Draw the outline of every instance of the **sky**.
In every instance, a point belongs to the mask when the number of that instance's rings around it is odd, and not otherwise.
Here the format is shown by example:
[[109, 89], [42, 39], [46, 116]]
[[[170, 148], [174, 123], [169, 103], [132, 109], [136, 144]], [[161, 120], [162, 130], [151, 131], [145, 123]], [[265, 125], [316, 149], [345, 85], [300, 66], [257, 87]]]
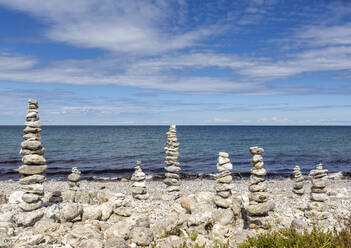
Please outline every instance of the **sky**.
[[2, 125], [24, 125], [27, 101], [31, 97], [39, 100], [41, 122], [45, 125], [167, 125], [172, 123], [180, 125], [351, 125], [351, 1], [295, 0], [212, 0], [156, 0], [152, 1], [112, 0], [0, 0], [0, 121]]

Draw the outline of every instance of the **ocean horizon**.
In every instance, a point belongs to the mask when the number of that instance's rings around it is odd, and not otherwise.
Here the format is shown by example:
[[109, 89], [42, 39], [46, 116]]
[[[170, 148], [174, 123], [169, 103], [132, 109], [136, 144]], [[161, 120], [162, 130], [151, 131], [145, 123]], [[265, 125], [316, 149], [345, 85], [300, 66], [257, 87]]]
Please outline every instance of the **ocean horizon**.
[[[179, 160], [184, 174], [215, 174], [218, 152], [225, 152], [229, 153], [234, 172], [247, 175], [251, 167], [250, 162], [251, 155], [249, 151], [249, 146], [259, 146], [265, 149], [263, 156], [266, 169], [269, 175], [287, 177], [298, 164], [305, 175], [319, 163], [323, 163], [324, 167], [331, 172], [351, 172], [351, 155], [346, 148], [351, 146], [351, 126], [283, 126], [263, 125], [259, 126], [229, 125], [177, 125], [177, 136], [180, 143], [180, 155]], [[143, 170], [148, 174], [163, 174], [165, 156], [164, 147], [167, 137], [168, 125], [42, 125], [42, 144], [46, 150], [44, 156], [47, 161], [48, 169], [46, 173], [47, 178], [64, 179], [70, 172], [72, 167], [78, 167], [82, 172], [82, 176], [86, 178], [99, 177], [119, 177], [131, 175], [137, 159], [141, 161]], [[1, 140], [0, 161], [0, 176], [2, 180], [20, 178], [16, 170], [21, 164], [20, 146], [22, 139], [24, 125], [2, 125], [0, 129]]]

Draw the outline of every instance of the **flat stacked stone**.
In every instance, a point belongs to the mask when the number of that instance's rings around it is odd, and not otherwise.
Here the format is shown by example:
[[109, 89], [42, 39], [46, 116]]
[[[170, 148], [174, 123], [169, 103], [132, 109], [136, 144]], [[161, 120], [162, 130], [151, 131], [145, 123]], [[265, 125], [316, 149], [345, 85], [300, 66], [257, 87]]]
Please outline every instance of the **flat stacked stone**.
[[167, 191], [169, 192], [173, 192], [174, 196], [179, 196], [180, 186], [180, 178], [179, 173], [181, 169], [180, 166], [179, 162], [177, 162], [179, 155], [178, 148], [179, 150], [179, 144], [177, 140], [176, 133], [176, 126], [174, 125], [170, 125], [169, 132], [167, 132], [168, 139], [166, 143], [165, 152], [166, 150], [165, 170], [166, 170], [164, 183], [167, 185]]
[[293, 173], [294, 179], [293, 192], [298, 195], [303, 195], [305, 191], [304, 188], [304, 179], [301, 173], [300, 167], [298, 166], [297, 165], [294, 169]]
[[311, 202], [310, 203], [306, 212], [305, 211], [305, 216], [309, 218], [318, 220], [322, 219], [326, 219], [328, 216], [328, 211], [327, 213], [328, 206], [327, 205], [328, 198], [326, 186], [327, 186], [326, 180], [325, 178], [327, 175], [328, 170], [324, 169], [323, 170], [323, 165], [321, 163], [317, 165], [315, 170], [311, 170], [309, 175], [312, 176], [312, 183], [310, 197]]
[[229, 154], [224, 152], [219, 152], [218, 160], [217, 165], [218, 174], [216, 176], [216, 181], [215, 188], [216, 194], [214, 198], [214, 202], [218, 207], [229, 208], [232, 202], [231, 195], [232, 197], [231, 187], [232, 189], [231, 181], [232, 183], [232, 178], [231, 174], [232, 170], [232, 165], [229, 158]]
[[135, 168], [135, 171], [131, 178], [132, 182], [133, 180], [132, 189], [132, 194], [135, 199], [141, 200], [145, 200], [149, 198], [149, 194], [147, 192], [145, 180], [146, 178], [145, 173], [142, 171], [141, 166], [141, 161], [137, 161]]
[[26, 128], [24, 130], [23, 141], [21, 144], [21, 149], [20, 154], [23, 155], [22, 161], [25, 165], [20, 166], [18, 170], [21, 176], [19, 182], [24, 193], [22, 197], [23, 202], [18, 205], [25, 212], [33, 211], [40, 208], [43, 202], [42, 199], [44, 195], [44, 190], [43, 183], [45, 180], [45, 176], [41, 174], [47, 169], [46, 161], [43, 155], [45, 153], [45, 149], [41, 146], [40, 125], [41, 127], [38, 114], [38, 104], [37, 100], [31, 99], [29, 101], [25, 124]]
[[268, 199], [267, 184], [265, 180], [266, 171], [263, 167], [264, 164], [262, 155], [264, 152], [264, 148], [254, 147], [250, 147], [250, 152], [253, 156], [250, 161], [252, 166], [251, 170], [251, 175], [249, 181], [249, 205], [246, 210], [247, 212], [247, 218], [249, 226], [252, 229], [261, 228], [266, 229], [269, 227], [268, 218], [268, 213], [272, 208], [272, 204], [268, 203]]

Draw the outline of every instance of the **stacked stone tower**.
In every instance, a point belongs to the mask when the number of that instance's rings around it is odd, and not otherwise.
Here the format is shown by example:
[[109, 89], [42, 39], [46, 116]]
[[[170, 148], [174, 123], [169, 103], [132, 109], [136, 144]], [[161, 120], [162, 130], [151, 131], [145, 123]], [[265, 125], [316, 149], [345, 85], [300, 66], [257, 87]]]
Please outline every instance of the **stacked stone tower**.
[[146, 177], [144, 172], [142, 171], [141, 166], [141, 161], [137, 161], [135, 168], [135, 171], [131, 178], [132, 182], [133, 180], [132, 189], [132, 194], [135, 199], [144, 200], [148, 199], [149, 198], [149, 194], [147, 192], [145, 180]]
[[169, 192], [173, 192], [175, 196], [179, 196], [180, 186], [180, 178], [179, 173], [181, 169], [180, 166], [179, 162], [177, 162], [179, 155], [178, 148], [179, 150], [179, 144], [176, 135], [176, 126], [174, 125], [170, 125], [169, 132], [167, 132], [168, 139], [166, 143], [165, 152], [166, 150], [165, 170], [166, 170], [164, 183], [167, 185], [167, 191]]
[[38, 101], [30, 98], [27, 112], [23, 140], [21, 144], [21, 148], [20, 154], [23, 155], [22, 161], [25, 165], [20, 166], [18, 170], [21, 176], [19, 182], [24, 193], [22, 197], [23, 202], [20, 203], [20, 208], [24, 211], [32, 211], [42, 207], [42, 200], [44, 193], [43, 183], [45, 180], [45, 176], [41, 174], [47, 169], [46, 161], [43, 155], [45, 153], [45, 149], [41, 146], [40, 125], [41, 127], [38, 114]]
[[232, 165], [229, 158], [229, 154], [224, 152], [219, 152], [219, 154], [217, 166], [218, 173], [216, 176], [216, 184], [215, 186], [216, 194], [214, 198], [214, 202], [218, 207], [229, 208], [232, 202], [231, 195], [232, 197], [231, 186], [232, 178], [231, 174], [232, 170]]
[[297, 165], [294, 169], [293, 173], [294, 179], [293, 192], [298, 195], [303, 195], [305, 191], [304, 188], [304, 179], [301, 173], [300, 167], [298, 166]]
[[74, 191], [74, 192], [78, 191], [80, 187], [80, 183], [81, 173], [78, 169], [77, 167], [73, 167], [70, 175], [68, 175], [68, 180], [69, 190]]
[[327, 175], [328, 170], [324, 169], [323, 168], [322, 164], [321, 163], [317, 165], [315, 170], [311, 170], [311, 171], [309, 175], [312, 176], [312, 184], [310, 198], [311, 201], [308, 207], [308, 211], [305, 212], [306, 217], [313, 219], [319, 220], [321, 219], [325, 219], [328, 217], [327, 206], [328, 197], [326, 188], [327, 184], [325, 178]]
[[254, 229], [259, 228], [267, 229], [269, 226], [268, 211], [272, 210], [272, 205], [268, 201], [267, 184], [265, 180], [266, 171], [263, 167], [264, 164], [262, 155], [264, 152], [264, 148], [254, 147], [250, 147], [250, 152], [253, 156], [251, 159], [251, 164], [252, 166], [251, 170], [251, 174], [249, 182], [249, 205], [246, 210], [247, 210], [247, 217], [248, 223], [250, 228]]

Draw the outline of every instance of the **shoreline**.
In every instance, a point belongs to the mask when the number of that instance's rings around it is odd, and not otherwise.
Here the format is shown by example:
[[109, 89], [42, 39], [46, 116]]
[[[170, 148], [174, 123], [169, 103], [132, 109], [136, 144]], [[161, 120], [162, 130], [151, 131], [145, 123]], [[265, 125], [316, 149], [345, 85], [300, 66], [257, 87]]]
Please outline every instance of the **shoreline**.
[[[183, 180], [191, 180], [202, 179], [215, 180], [216, 173], [179, 173], [180, 179]], [[86, 176], [85, 177], [83, 173], [80, 179], [90, 181], [113, 181], [130, 180], [132, 175], [124, 176], [116, 176], [112, 177], [108, 176]], [[328, 172], [327, 178], [330, 179], [338, 178], [339, 179], [351, 179], [351, 172], [335, 171], [337, 172]], [[291, 174], [285, 173], [284, 174], [278, 173], [270, 173], [268, 172], [266, 176], [267, 179], [276, 180], [282, 180], [287, 179], [292, 177], [292, 172]], [[252, 173], [248, 172], [232, 172], [233, 181], [241, 180], [244, 179], [248, 179]], [[160, 181], [166, 178], [165, 177], [164, 173], [156, 173], [154, 174], [146, 174], [148, 180], [155, 181]], [[63, 177], [58, 177], [54, 178], [46, 175], [47, 180], [66, 181], [68, 175], [71, 173], [69, 172]], [[0, 174], [0, 181], [15, 181], [19, 180], [19, 172], [14, 172], [18, 177], [18, 178], [14, 179], [10, 178], [6, 179], [1, 178]], [[305, 174], [301, 174], [307, 179], [311, 177], [307, 174]]]

